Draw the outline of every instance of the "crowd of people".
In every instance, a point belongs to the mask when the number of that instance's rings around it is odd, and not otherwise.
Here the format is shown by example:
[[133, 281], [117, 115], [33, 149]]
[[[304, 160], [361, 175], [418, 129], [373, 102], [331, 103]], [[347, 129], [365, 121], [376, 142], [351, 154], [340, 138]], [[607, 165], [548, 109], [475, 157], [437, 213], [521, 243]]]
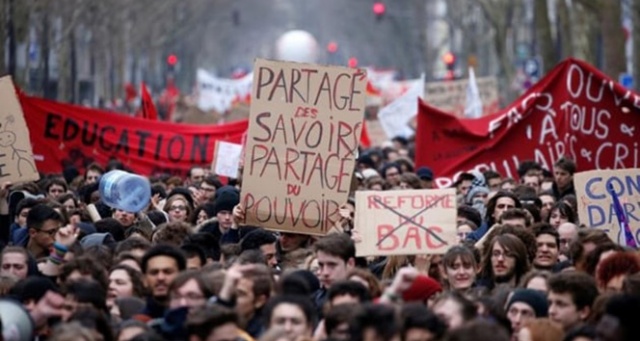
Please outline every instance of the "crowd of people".
[[[457, 242], [442, 255], [356, 257], [356, 247], [369, 227], [354, 224], [355, 202], [351, 198], [340, 208], [340, 220], [333, 223], [337, 232], [321, 237], [270, 231], [263, 227], [243, 225], [245, 213], [240, 201], [242, 178], [222, 181], [206, 167], [193, 166], [185, 178], [166, 175], [150, 176], [152, 200], [143, 212], [127, 212], [109, 207], [100, 201], [99, 180], [106, 171], [125, 168], [115, 159], [105, 165], [91, 164], [81, 171], [69, 167], [61, 174], [45, 174], [38, 183], [3, 184], [0, 188], [0, 241], [3, 245], [0, 260], [0, 317], [4, 340], [91, 340], [288, 341], [316, 340], [369, 341], [397, 340], [410, 341], [474, 340], [485, 341], [628, 341], [640, 339], [640, 326], [632, 322], [640, 313], [640, 259], [636, 251], [614, 243], [603, 231], [580, 224], [572, 175], [578, 170], [573, 160], [561, 157], [550, 170], [531, 160], [520, 164], [517, 181], [492, 171], [462, 173], [454, 184], [458, 196]], [[398, 138], [383, 147], [361, 151], [355, 171], [356, 190], [414, 190], [434, 188], [435, 173], [427, 167], [414, 168], [408, 141]]]

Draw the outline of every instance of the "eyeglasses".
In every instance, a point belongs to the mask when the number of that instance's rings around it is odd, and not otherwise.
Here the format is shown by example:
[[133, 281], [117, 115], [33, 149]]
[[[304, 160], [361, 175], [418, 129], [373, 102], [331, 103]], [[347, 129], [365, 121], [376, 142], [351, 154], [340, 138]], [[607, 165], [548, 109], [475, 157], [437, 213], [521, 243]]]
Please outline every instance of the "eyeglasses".
[[38, 232], [44, 233], [49, 235], [51, 237], [55, 237], [55, 236], [59, 230], [59, 228], [55, 228], [57, 229], [43, 230], [39, 230]]
[[507, 252], [493, 251], [491, 255], [492, 258], [498, 259], [502, 257], [503, 258], [514, 258], [514, 256], [509, 252]]
[[171, 211], [175, 210], [184, 211], [186, 210], [186, 206], [173, 206], [169, 207], [170, 212]]

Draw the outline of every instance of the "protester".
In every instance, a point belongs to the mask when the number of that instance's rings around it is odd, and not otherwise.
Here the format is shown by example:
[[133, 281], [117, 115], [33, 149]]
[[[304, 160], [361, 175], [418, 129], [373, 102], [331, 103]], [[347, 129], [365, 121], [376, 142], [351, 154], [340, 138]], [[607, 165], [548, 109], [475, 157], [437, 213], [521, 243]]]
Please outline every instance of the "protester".
[[[153, 200], [139, 213], [107, 207], [100, 199], [99, 181], [106, 169], [125, 167], [125, 163], [114, 161], [107, 168], [95, 162], [84, 168], [64, 170], [68, 183], [58, 174], [45, 175], [42, 182], [0, 187], [0, 220], [7, 244], [0, 254], [0, 294], [31, 315], [30, 328], [39, 339], [62, 340], [288, 340], [404, 340], [413, 341], [480, 340], [542, 341], [595, 339], [630, 340], [639, 335], [630, 316], [637, 316], [637, 296], [640, 292], [640, 257], [627, 245], [619, 245], [601, 230], [579, 227], [577, 211], [583, 202], [575, 199], [576, 162], [559, 156], [551, 169], [533, 161], [521, 161], [515, 180], [494, 170], [461, 170], [451, 187], [456, 191], [455, 241], [436, 254], [381, 253], [370, 257], [358, 257], [363, 232], [376, 237], [375, 227], [359, 226], [357, 191], [413, 191], [443, 186], [430, 167], [415, 167], [407, 156], [414, 152], [414, 141], [400, 138], [386, 147], [360, 151], [354, 185], [330, 222], [331, 233], [322, 236], [291, 229], [274, 229], [259, 219], [247, 224], [257, 211], [246, 211], [242, 179], [228, 179], [212, 174], [200, 164], [193, 165], [186, 176], [151, 175]], [[420, 232], [397, 243], [434, 242]], [[422, 223], [428, 228], [439, 223], [407, 217], [397, 224]], [[286, 204], [274, 211], [294, 210]]]

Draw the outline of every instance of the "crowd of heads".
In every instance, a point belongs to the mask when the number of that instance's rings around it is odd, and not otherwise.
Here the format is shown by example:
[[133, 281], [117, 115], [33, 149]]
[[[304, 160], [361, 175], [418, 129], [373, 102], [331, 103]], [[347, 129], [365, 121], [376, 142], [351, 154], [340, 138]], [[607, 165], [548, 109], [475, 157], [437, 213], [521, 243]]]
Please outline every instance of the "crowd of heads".
[[[243, 179], [221, 179], [205, 167], [193, 166], [185, 177], [162, 175], [150, 177], [152, 200], [142, 212], [128, 212], [108, 207], [100, 200], [99, 181], [108, 170], [125, 168], [115, 160], [104, 167], [91, 163], [80, 172], [71, 166], [62, 174], [43, 175], [38, 183], [2, 184], [0, 191], [0, 214], [3, 246], [0, 259], [0, 302], [11, 302], [27, 315], [32, 336], [42, 340], [188, 340], [193, 341], [274, 340], [368, 340], [442, 341], [447, 340], [579, 341], [594, 340], [626, 341], [640, 338], [640, 331], [632, 319], [640, 313], [640, 259], [636, 251], [614, 243], [605, 232], [580, 224], [573, 182], [577, 164], [564, 157], [547, 166], [531, 161], [522, 162], [514, 179], [492, 170], [462, 173], [456, 178], [457, 210], [456, 242], [444, 254], [356, 257], [356, 247], [368, 227], [355, 225], [355, 201], [351, 199], [344, 203], [331, 235], [317, 236], [275, 231], [243, 224], [245, 212], [239, 198]], [[353, 191], [419, 190], [437, 188], [437, 174], [427, 167], [413, 167], [410, 142], [399, 137], [387, 146], [362, 152], [356, 163]], [[2, 310], [0, 316], [5, 331], [24, 322]]]

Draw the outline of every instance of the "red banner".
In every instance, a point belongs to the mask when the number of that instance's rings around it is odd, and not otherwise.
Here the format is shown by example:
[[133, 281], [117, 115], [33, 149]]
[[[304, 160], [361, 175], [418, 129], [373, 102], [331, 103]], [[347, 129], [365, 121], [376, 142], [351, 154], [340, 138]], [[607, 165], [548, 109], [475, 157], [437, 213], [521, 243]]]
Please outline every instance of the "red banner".
[[416, 166], [429, 166], [434, 170], [438, 187], [448, 187], [461, 173], [475, 169], [481, 171], [492, 169], [507, 177], [517, 178], [517, 168], [520, 163], [527, 160], [535, 160], [551, 171], [554, 162], [564, 155], [575, 159], [579, 170], [636, 168], [640, 167], [640, 95], [621, 86], [593, 67], [581, 61], [570, 59], [559, 65], [510, 106], [500, 112], [477, 119], [460, 119], [423, 103], [419, 105], [416, 145]]
[[217, 140], [239, 143], [248, 126], [247, 120], [221, 125], [198, 126], [147, 120], [78, 106], [68, 105], [47, 100], [20, 95], [20, 99], [29, 131], [37, 167], [40, 172], [51, 173], [60, 173], [67, 165], [73, 165], [82, 170], [89, 163], [94, 161], [104, 165], [112, 158], [119, 160], [128, 168], [140, 174], [147, 175], [162, 173], [185, 175], [191, 166], [198, 165], [209, 166], [212, 160]]

